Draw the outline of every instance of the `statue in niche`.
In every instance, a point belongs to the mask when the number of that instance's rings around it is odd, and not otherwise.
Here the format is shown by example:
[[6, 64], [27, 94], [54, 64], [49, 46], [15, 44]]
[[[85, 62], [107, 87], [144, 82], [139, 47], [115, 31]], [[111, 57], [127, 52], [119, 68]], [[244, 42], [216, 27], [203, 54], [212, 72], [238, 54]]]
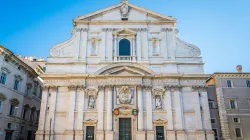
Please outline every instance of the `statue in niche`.
[[91, 51], [91, 55], [96, 55], [96, 51], [97, 41], [93, 41], [92, 44]]
[[162, 101], [161, 96], [157, 95], [156, 97], [155, 95], [155, 103], [156, 109], [162, 109]]
[[158, 41], [155, 41], [151, 44], [153, 44], [153, 55], [158, 56], [159, 54], [159, 48]]
[[90, 96], [89, 98], [88, 107], [91, 108], [95, 108], [95, 100], [94, 96]]

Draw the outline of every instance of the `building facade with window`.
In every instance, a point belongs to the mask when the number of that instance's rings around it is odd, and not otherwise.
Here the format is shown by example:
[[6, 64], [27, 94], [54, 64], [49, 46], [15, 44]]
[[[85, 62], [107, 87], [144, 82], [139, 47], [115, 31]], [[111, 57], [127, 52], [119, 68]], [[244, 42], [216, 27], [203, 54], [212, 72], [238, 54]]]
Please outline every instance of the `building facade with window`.
[[250, 135], [249, 131], [250, 127], [250, 87], [249, 83], [250, 79], [250, 73], [245, 73], [241, 71], [241, 66], [237, 66], [238, 72], [230, 73], [215, 73], [210, 76], [207, 81], [208, 100], [210, 104], [214, 103], [214, 108], [209, 105], [210, 109], [211, 119], [215, 119], [217, 123], [212, 123], [213, 130], [218, 132], [216, 137], [218, 140], [222, 139], [231, 140], [243, 139], [246, 140], [250, 139]]
[[23, 61], [17, 56], [16, 56], [11, 52], [7, 49], [0, 45], [0, 74], [1, 78], [0, 79], [0, 139], [3, 140], [15, 140], [13, 139], [30, 140], [35, 137], [34, 133], [36, 132], [38, 125], [38, 121], [40, 110], [41, 98], [41, 93], [42, 81], [39, 77], [39, 75], [45, 73], [41, 67], [37, 67], [34, 69], [28, 64]]
[[118, 4], [110, 7], [84, 16], [80, 16], [74, 19], [74, 28], [72, 34], [72, 38], [51, 48], [50, 55], [46, 64], [46, 72], [42, 77], [44, 81], [43, 93], [39, 124], [39, 128], [36, 134], [36, 140], [52, 139], [59, 140], [105, 140], [186, 140], [214, 140], [214, 133], [211, 127], [209, 108], [205, 81], [208, 76], [204, 74], [202, 58], [200, 55], [200, 49], [194, 45], [185, 42], [179, 39], [176, 27], [176, 21], [173, 17], [165, 16], [156, 13], [134, 5], [125, 0], [123, 0]]

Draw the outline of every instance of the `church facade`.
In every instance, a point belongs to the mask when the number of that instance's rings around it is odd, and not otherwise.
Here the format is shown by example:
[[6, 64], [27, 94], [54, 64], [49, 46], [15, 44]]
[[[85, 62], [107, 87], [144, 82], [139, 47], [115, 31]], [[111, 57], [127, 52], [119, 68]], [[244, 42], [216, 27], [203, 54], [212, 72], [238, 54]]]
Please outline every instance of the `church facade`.
[[59, 140], [158, 140], [214, 140], [214, 134], [211, 127], [207, 93], [205, 87], [205, 81], [207, 77], [204, 73], [203, 66], [204, 64], [200, 55], [200, 49], [194, 45], [190, 44], [179, 39], [176, 27], [176, 19], [169, 16], [164, 16], [131, 4], [128, 1], [124, 0], [118, 4], [113, 6], [84, 16], [80, 16], [74, 19], [74, 28], [72, 32], [72, 37], [68, 40], [51, 48], [47, 63], [46, 72], [42, 77], [44, 81], [39, 126], [36, 135], [37, 140], [46, 140], [50, 139]]

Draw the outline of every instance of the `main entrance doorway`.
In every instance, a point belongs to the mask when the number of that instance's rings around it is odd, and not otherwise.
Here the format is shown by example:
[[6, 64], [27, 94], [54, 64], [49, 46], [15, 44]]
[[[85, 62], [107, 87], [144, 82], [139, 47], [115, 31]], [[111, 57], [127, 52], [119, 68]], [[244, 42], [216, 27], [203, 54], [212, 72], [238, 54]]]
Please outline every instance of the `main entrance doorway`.
[[95, 130], [94, 126], [87, 126], [86, 129], [87, 129], [86, 132], [86, 140], [94, 140], [94, 128]]
[[164, 140], [164, 127], [162, 126], [156, 126], [156, 134], [157, 140]]
[[131, 125], [131, 118], [120, 118], [119, 121], [119, 140], [132, 140], [132, 139], [131, 132], [132, 134], [131, 128], [132, 130]]

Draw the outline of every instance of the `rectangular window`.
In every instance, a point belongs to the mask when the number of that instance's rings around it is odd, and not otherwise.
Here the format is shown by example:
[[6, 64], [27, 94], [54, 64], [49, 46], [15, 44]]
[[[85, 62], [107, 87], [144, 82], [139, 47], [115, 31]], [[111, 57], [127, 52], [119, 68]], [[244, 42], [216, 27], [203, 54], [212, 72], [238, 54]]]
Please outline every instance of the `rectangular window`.
[[227, 87], [232, 87], [232, 83], [231, 80], [227, 80]]
[[23, 111], [23, 115], [22, 119], [25, 120], [26, 119], [26, 115], [27, 111], [25, 108]]
[[15, 110], [15, 106], [13, 105], [11, 105], [10, 110], [9, 116], [10, 114], [10, 116], [14, 116]]
[[14, 85], [14, 90], [17, 90], [18, 92], [19, 88], [20, 81], [16, 79]]
[[36, 122], [38, 123], [39, 122], [40, 112], [41, 111], [37, 111], [36, 118]]
[[233, 118], [233, 122], [236, 123], [240, 123], [240, 118]]
[[4, 85], [6, 84], [6, 79], [7, 75], [4, 73], [2, 73], [1, 76], [0, 83]]
[[234, 100], [230, 100], [230, 108], [232, 109], [236, 109], [236, 101]]
[[26, 92], [26, 96], [29, 96], [30, 94], [31, 89], [28, 87], [27, 86]]
[[0, 113], [2, 113], [3, 101], [0, 100]]
[[30, 121], [33, 121], [34, 115], [34, 110], [31, 110], [30, 117]]
[[250, 88], [250, 80], [246, 80], [246, 87]]
[[214, 133], [214, 136], [217, 137], [217, 129], [213, 129]]
[[212, 118], [211, 121], [212, 124], [215, 124], [216, 123], [216, 119]]
[[237, 138], [242, 138], [242, 136], [241, 129], [239, 128], [235, 128], [235, 133]]
[[213, 101], [209, 101], [209, 107], [210, 109], [214, 108], [214, 102]]
[[24, 126], [21, 126], [20, 134], [24, 134]]

